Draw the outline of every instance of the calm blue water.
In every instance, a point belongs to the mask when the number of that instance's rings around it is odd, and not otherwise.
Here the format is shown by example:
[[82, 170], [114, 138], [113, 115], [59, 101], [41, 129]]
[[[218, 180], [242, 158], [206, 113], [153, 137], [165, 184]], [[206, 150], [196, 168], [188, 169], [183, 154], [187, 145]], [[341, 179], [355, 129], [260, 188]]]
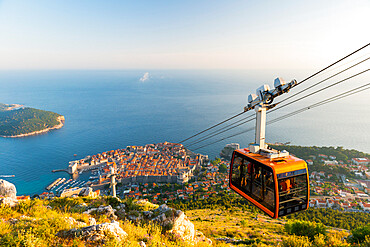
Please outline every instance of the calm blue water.
[[[22, 104], [36, 108], [53, 111], [64, 115], [66, 119], [65, 125], [62, 129], [36, 136], [13, 139], [0, 138], [0, 174], [13, 174], [17, 177], [7, 179], [17, 186], [18, 194], [33, 194], [43, 192], [46, 185], [58, 177], [68, 175], [61, 173], [52, 174], [51, 170], [66, 167], [69, 161], [108, 150], [123, 148], [129, 145], [140, 145], [165, 141], [177, 142], [205, 128], [241, 111], [246, 101], [247, 95], [264, 82], [272, 83], [274, 73], [226, 71], [150, 71], [150, 80], [140, 83], [139, 78], [147, 71], [127, 71], [20, 71], [0, 72], [0, 102]], [[269, 126], [267, 132], [268, 142], [289, 141], [298, 145], [321, 145], [342, 146], [370, 152], [369, 137], [370, 115], [368, 98], [370, 94], [366, 93], [358, 97], [336, 104], [324, 106], [321, 110], [312, 110], [290, 119]], [[197, 151], [215, 157], [226, 143], [238, 142], [244, 145], [254, 140], [254, 132], [248, 133], [207, 147]], [[287, 113], [295, 108], [290, 108], [280, 112]], [[278, 115], [271, 114], [271, 120]], [[246, 128], [253, 127], [251, 122]]]

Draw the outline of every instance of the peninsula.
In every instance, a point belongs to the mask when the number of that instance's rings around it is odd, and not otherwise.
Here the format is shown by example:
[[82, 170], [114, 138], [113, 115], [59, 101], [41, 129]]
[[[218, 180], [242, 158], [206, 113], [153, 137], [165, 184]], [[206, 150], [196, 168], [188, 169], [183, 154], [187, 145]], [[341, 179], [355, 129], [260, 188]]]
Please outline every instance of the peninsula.
[[117, 179], [120, 184], [143, 183], [174, 183], [183, 184], [188, 182], [191, 178], [195, 169], [208, 160], [208, 156], [193, 153], [185, 148], [182, 144], [175, 143], [163, 142], [164, 143], [149, 144], [142, 146], [128, 146], [124, 149], [113, 150], [92, 156], [88, 156], [83, 159], [69, 162], [68, 172], [71, 174], [94, 170], [100, 175], [96, 177], [96, 180], [91, 182], [95, 186], [110, 184], [110, 180], [111, 167], [113, 167], [117, 174]]
[[11, 138], [22, 137], [44, 133], [50, 130], [54, 129], [58, 129], [62, 127], [64, 123], [65, 118], [61, 115], [50, 111], [46, 111], [28, 107], [24, 107], [23, 105], [13, 104], [4, 104], [0, 103], [0, 137]]

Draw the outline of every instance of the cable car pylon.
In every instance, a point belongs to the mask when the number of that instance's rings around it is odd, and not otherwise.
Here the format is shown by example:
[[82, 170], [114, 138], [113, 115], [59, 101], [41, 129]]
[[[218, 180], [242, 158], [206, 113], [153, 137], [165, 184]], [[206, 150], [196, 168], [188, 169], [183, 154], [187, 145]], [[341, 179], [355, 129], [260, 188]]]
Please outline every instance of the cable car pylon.
[[272, 218], [276, 218], [307, 209], [309, 204], [309, 180], [307, 166], [305, 161], [291, 155], [286, 151], [280, 151], [270, 148], [266, 143], [265, 133], [266, 129], [266, 111], [276, 106], [273, 102], [274, 98], [286, 93], [297, 84], [296, 79], [287, 84], [281, 77], [274, 80], [274, 89], [270, 89], [269, 85], [264, 85], [257, 89], [255, 94], [248, 95], [248, 103], [243, 111], [255, 110], [256, 114], [255, 142], [250, 144], [249, 148], [239, 149], [234, 151], [230, 165], [229, 182], [230, 188], [259, 208]]
[[276, 106], [276, 104], [272, 104], [274, 98], [288, 92], [293, 87], [297, 85], [297, 81], [293, 79], [290, 83], [286, 83], [282, 78], [276, 78], [274, 82], [275, 90], [270, 90], [269, 85], [264, 85], [257, 89], [255, 94], [250, 94], [248, 97], [248, 105], [243, 109], [246, 111], [253, 109], [255, 109], [256, 113], [255, 141], [256, 142], [249, 146], [249, 150], [253, 153], [258, 153], [267, 157], [271, 159], [276, 158], [289, 156], [289, 152], [285, 151], [282, 152], [269, 148], [265, 141], [266, 123], [266, 111]]

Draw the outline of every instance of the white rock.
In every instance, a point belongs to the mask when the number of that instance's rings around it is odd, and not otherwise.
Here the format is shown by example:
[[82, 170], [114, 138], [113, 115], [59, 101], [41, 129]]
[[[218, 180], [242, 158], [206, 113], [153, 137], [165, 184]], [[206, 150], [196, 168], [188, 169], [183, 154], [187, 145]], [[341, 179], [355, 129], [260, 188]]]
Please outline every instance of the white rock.
[[86, 226], [86, 223], [85, 222], [77, 221], [72, 217], [65, 217], [66, 222], [70, 225], [73, 226], [82, 227]]
[[169, 210], [172, 210], [165, 204], [163, 204], [156, 209], [153, 211], [165, 212]]
[[171, 233], [177, 236], [186, 241], [194, 241], [195, 239], [195, 228], [193, 223], [187, 219], [186, 215], [182, 212], [174, 219], [173, 224], [172, 230], [168, 231]]
[[13, 199], [16, 199], [16, 189], [15, 185], [5, 180], [1, 179], [0, 180], [0, 196], [7, 197], [9, 197]]
[[87, 214], [89, 214], [94, 213], [107, 215], [105, 216], [110, 217], [115, 219], [118, 217], [114, 214], [115, 210], [110, 206], [112, 205], [104, 206], [102, 205], [97, 208], [93, 208], [88, 210], [82, 213]]
[[95, 218], [91, 217], [90, 219], [89, 217], [89, 225], [91, 226], [92, 225], [96, 225], [96, 221]]
[[120, 241], [124, 240], [128, 235], [119, 225], [119, 223], [115, 221], [112, 222], [114, 223], [104, 223], [96, 225], [89, 226], [78, 229], [73, 229], [66, 231], [59, 232], [57, 235], [62, 237], [73, 238], [77, 236], [81, 237], [87, 241], [93, 241], [91, 242], [100, 241], [105, 241], [108, 233], [109, 236], [113, 236], [116, 239]]
[[176, 210], [168, 207], [168, 206], [164, 204], [155, 210], [154, 209], [154, 214], [158, 213], [160, 214], [151, 220], [155, 221], [165, 227], [171, 227], [168, 232], [173, 234], [184, 241], [187, 241], [195, 243], [200, 242], [204, 242], [210, 245], [212, 244], [212, 241], [204, 236], [204, 234], [198, 231], [196, 231], [194, 225], [181, 210]]
[[0, 206], [3, 205], [9, 206], [12, 207], [18, 204], [18, 200], [11, 197], [3, 197], [1, 198], [0, 199]]

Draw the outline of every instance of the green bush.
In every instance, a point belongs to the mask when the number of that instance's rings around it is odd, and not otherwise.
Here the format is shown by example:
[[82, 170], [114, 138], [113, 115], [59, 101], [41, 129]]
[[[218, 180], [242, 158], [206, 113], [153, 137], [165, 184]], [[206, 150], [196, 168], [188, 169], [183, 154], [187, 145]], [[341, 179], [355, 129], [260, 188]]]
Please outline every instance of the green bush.
[[321, 234], [326, 235], [326, 226], [320, 223], [311, 222], [307, 221], [290, 221], [285, 224], [285, 229], [287, 233], [291, 235], [306, 236], [312, 241], [316, 235]]
[[225, 164], [221, 164], [219, 167], [219, 172], [222, 173], [227, 173], [228, 170], [226, 165]]
[[370, 236], [365, 236], [365, 241], [360, 244], [359, 247], [370, 247]]
[[116, 197], [111, 196], [107, 196], [106, 199], [107, 204], [108, 204], [115, 208], [116, 207], [120, 205], [122, 203], [120, 199]]
[[363, 226], [361, 226], [356, 228], [351, 231], [352, 235], [349, 240], [350, 242], [355, 243], [361, 243], [365, 241], [366, 237], [369, 238], [370, 238], [370, 224]]

